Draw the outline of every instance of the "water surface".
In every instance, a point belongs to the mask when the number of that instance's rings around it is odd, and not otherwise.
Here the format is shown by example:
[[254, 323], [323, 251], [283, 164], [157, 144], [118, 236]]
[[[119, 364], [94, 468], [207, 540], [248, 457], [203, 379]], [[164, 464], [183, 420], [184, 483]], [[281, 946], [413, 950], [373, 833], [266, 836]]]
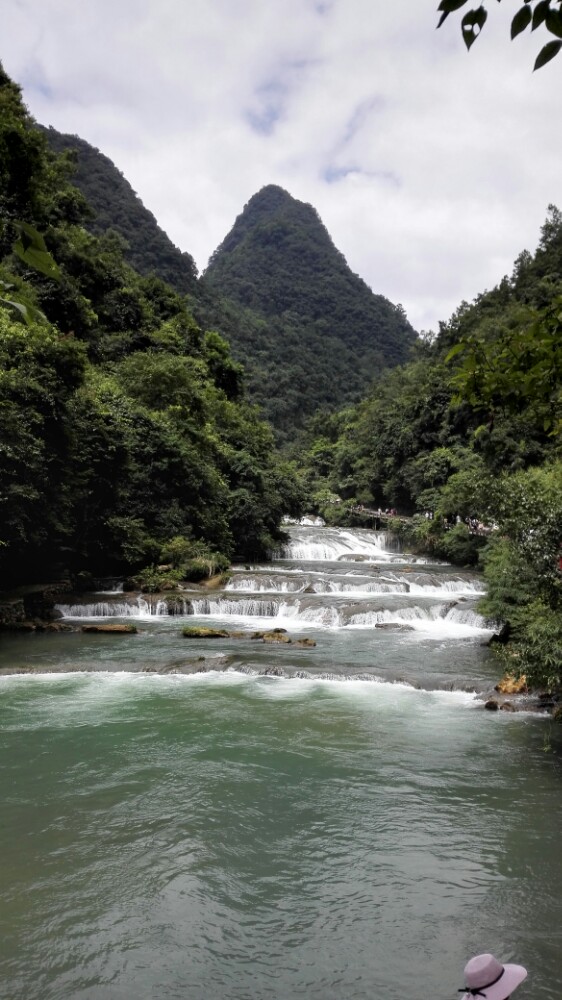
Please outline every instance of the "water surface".
[[[562, 885], [559, 856], [560, 747], [556, 729], [530, 714], [487, 713], [480, 698], [496, 679], [485, 643], [491, 630], [474, 609], [480, 580], [447, 567], [415, 563], [389, 547], [378, 533], [297, 529], [290, 549], [273, 566], [238, 568], [224, 594], [190, 597], [213, 602], [187, 617], [156, 614], [157, 605], [134, 604], [138, 635], [34, 634], [3, 639], [1, 666], [39, 671], [0, 677], [1, 802], [0, 843], [2, 994], [11, 1000], [131, 1000], [161, 998], [376, 1000], [456, 996], [466, 958], [483, 949], [526, 964], [531, 976], [516, 995], [551, 1000], [561, 993], [560, 940]], [[186, 647], [181, 626], [201, 622], [246, 630], [247, 638]], [[315, 637], [316, 648], [270, 647], [248, 637], [254, 627], [287, 627], [289, 635]], [[123, 611], [123, 595], [98, 595], [107, 612]], [[412, 632], [374, 627], [384, 622], [411, 626]]]

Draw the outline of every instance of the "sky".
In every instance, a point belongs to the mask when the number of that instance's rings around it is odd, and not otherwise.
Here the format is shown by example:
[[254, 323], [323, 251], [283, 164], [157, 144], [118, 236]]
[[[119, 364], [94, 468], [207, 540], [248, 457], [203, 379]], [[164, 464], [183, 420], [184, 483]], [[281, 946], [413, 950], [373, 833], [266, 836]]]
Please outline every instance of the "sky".
[[9, 75], [22, 86], [25, 103], [37, 121], [86, 139], [112, 159], [176, 245], [193, 256], [201, 272], [253, 193], [273, 182], [316, 208], [339, 251], [373, 290], [402, 305], [418, 331], [433, 331], [460, 305], [498, 283], [523, 249], [535, 250], [550, 202], [562, 207], [562, 130], [559, 125], [562, 55], [533, 74], [534, 57], [547, 39], [539, 30], [509, 41], [509, 25], [522, 0], [487, 1], [490, 16], [481, 36], [468, 54], [461, 38], [458, 13], [437, 30], [436, 0], [2, 0], [0, 59]]

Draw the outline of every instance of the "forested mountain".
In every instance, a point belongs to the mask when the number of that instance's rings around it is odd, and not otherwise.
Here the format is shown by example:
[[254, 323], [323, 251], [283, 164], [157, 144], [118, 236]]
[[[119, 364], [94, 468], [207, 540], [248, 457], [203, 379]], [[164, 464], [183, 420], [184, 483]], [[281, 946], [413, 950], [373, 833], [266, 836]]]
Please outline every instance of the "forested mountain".
[[192, 294], [197, 284], [197, 271], [193, 257], [177, 248], [159, 226], [151, 212], [145, 207], [127, 180], [108, 157], [78, 136], [60, 133], [52, 127], [45, 129], [41, 127], [52, 150], [57, 153], [68, 153], [74, 165], [72, 183], [83, 193], [92, 210], [83, 220], [87, 230], [99, 236], [111, 228], [119, 233], [127, 242], [124, 252], [125, 259], [142, 275], [156, 274], [181, 294]]
[[83, 195], [70, 183], [67, 159], [53, 153], [23, 106], [20, 91], [0, 67], [0, 566], [4, 588], [19, 579], [29, 582], [51, 578], [51, 574], [134, 573], [158, 579], [151, 567], [161, 562], [172, 565], [171, 577], [228, 565], [229, 558], [262, 558], [279, 539], [282, 516], [302, 510], [303, 497], [295, 471], [275, 455], [271, 431], [243, 397], [242, 368], [231, 358], [228, 344], [215, 332], [202, 330], [188, 309], [185, 299], [156, 276], [143, 277], [126, 261], [123, 237], [113, 230], [96, 237], [83, 226], [91, 214]]
[[374, 295], [365, 283], [350, 271], [342, 255], [338, 252], [313, 207], [297, 201], [281, 189], [270, 185], [253, 197], [215, 254], [203, 278], [198, 279], [192, 258], [175, 247], [111, 160], [84, 140], [49, 129], [43, 130], [53, 151], [67, 153], [74, 160], [73, 182], [86, 198], [93, 211], [81, 221], [96, 236], [113, 229], [125, 239], [124, 258], [142, 275], [157, 274], [181, 294], [189, 294], [191, 307], [201, 325], [218, 331], [229, 340], [234, 357], [245, 365], [247, 398], [260, 405], [281, 441], [291, 441], [303, 421], [321, 406], [333, 408], [358, 399], [380, 369], [404, 361], [416, 337], [402, 310], [379, 295]]
[[416, 338], [402, 308], [375, 294], [349, 268], [342, 254], [337, 250], [314, 208], [297, 200], [277, 186], [269, 185], [253, 196], [210, 261], [203, 280], [215, 291], [261, 319], [258, 344], [254, 325], [246, 328], [243, 322], [231, 338], [233, 350], [248, 359], [250, 375], [271, 422], [282, 431], [295, 427], [321, 406], [332, 406], [358, 399], [378, 372], [405, 360]]

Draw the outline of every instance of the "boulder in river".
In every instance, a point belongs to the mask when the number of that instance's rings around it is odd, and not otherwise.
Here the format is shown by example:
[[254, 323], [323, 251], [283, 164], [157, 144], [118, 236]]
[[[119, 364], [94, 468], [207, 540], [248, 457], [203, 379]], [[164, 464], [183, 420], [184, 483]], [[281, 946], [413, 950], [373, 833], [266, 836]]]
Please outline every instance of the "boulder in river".
[[274, 630], [276, 631], [266, 632], [263, 635], [263, 642], [270, 643], [291, 643], [291, 638], [285, 633], [280, 631]]
[[380, 622], [375, 624], [375, 628], [378, 629], [400, 631], [415, 631], [414, 627], [404, 623], [396, 622]]
[[221, 629], [215, 629], [203, 626], [187, 626], [182, 629], [182, 635], [186, 638], [203, 638], [207, 639], [216, 638], [227, 638], [231, 635], [227, 630]]
[[256, 631], [251, 634], [250, 638], [254, 640], [263, 640], [266, 635], [282, 634], [286, 634], [287, 630], [282, 628], [274, 628], [276, 629], [265, 631]]
[[81, 631], [85, 633], [100, 633], [123, 634], [132, 634], [137, 633], [137, 625], [130, 623], [110, 623], [108, 624], [88, 624], [82, 626]]

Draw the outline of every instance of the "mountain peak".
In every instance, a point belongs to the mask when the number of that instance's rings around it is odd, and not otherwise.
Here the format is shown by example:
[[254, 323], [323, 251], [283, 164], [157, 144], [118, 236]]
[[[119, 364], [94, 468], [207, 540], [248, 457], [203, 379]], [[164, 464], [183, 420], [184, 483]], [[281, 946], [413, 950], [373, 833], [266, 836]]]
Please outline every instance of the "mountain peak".
[[[247, 203], [228, 234], [210, 259], [204, 282], [221, 295], [252, 311], [267, 322], [270, 331], [275, 329], [276, 351], [269, 350], [272, 367], [279, 369], [279, 356], [284, 353], [283, 367], [296, 371], [305, 366], [308, 393], [295, 393], [293, 401], [285, 407], [294, 411], [292, 419], [325, 402], [340, 406], [357, 399], [382, 368], [404, 362], [416, 337], [402, 309], [370, 290], [366, 283], [351, 271], [344, 257], [337, 249], [314, 207], [294, 198], [282, 188], [272, 184], [261, 189]], [[248, 357], [248, 350], [243, 349], [241, 355]]]

